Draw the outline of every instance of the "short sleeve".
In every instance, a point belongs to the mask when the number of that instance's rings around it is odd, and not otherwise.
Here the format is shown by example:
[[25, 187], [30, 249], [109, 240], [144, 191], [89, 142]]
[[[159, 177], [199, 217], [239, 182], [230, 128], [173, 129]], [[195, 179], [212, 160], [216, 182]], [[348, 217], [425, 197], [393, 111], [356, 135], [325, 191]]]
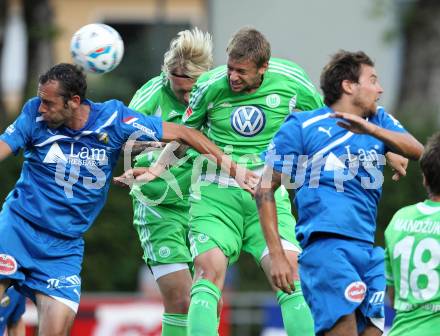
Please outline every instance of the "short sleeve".
[[379, 107], [377, 111], [378, 116], [380, 125], [379, 126], [388, 130], [401, 133], [407, 133], [407, 131], [406, 130], [398, 120], [390, 114], [385, 111], [383, 107]]
[[135, 137], [131, 140], [150, 141], [160, 141], [162, 138], [162, 121], [160, 117], [150, 116], [144, 115], [124, 106], [122, 109], [122, 115], [119, 119], [118, 131], [122, 133], [121, 135], [125, 142], [127, 140], [131, 137]]
[[313, 85], [313, 84], [309, 82], [299, 89], [297, 96], [295, 109], [302, 111], [309, 111], [321, 108], [325, 105], [324, 104], [322, 97]]
[[163, 79], [161, 75], [152, 79], [146, 83], [140, 88], [136, 92], [131, 101], [128, 107], [143, 114], [148, 115], [154, 115], [159, 104], [159, 99], [161, 90], [163, 86]]
[[28, 101], [24, 106], [20, 114], [16, 120], [12, 124], [8, 126], [4, 133], [0, 136], [0, 140], [6, 142], [10, 147], [15, 155], [16, 155], [21, 148], [25, 147], [27, 143], [31, 142], [32, 130], [36, 125], [35, 116], [36, 114], [34, 110], [38, 108], [37, 101], [33, 100], [34, 101]]

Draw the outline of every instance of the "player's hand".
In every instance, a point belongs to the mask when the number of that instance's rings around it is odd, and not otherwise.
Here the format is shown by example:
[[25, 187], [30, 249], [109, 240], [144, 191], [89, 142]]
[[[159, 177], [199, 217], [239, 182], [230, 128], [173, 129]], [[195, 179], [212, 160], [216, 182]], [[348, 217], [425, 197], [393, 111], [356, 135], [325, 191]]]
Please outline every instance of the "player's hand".
[[238, 165], [237, 169], [237, 173], [235, 177], [236, 182], [237, 182], [242, 189], [248, 191], [253, 196], [255, 195], [256, 189], [257, 186], [260, 180], [260, 176], [254, 172], [248, 169]]
[[134, 184], [138, 183], [139, 184], [143, 184], [151, 181], [157, 178], [159, 174], [155, 171], [153, 167], [148, 168], [136, 168], [130, 169], [125, 172], [121, 175], [113, 178], [113, 183], [119, 186], [124, 187], [130, 187]]
[[338, 118], [342, 120], [337, 122], [337, 125], [345, 129], [354, 133], [361, 134], [368, 134], [373, 135], [378, 127], [372, 123], [369, 122], [363, 118], [359, 116], [350, 113], [336, 112], [330, 115], [331, 118]]
[[293, 275], [295, 271], [293, 267], [289, 262], [287, 258], [284, 253], [277, 256], [271, 255], [271, 278], [274, 286], [286, 293], [291, 294], [295, 290], [294, 281]]
[[406, 158], [400, 155], [391, 152], [387, 152], [385, 156], [386, 156], [387, 161], [388, 165], [390, 165], [394, 173], [392, 177], [392, 180], [397, 181], [402, 177], [406, 176], [406, 168], [407, 170], [409, 160]]

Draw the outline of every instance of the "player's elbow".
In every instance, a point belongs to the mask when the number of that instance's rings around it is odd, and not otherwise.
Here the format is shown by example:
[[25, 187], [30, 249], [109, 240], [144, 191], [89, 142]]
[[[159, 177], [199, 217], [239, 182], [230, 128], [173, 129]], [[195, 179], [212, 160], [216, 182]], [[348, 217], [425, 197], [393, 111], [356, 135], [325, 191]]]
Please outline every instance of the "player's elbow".
[[406, 155], [405, 156], [410, 159], [413, 160], [419, 160], [423, 152], [424, 148], [422, 144], [417, 140], [413, 137], [411, 135], [410, 139], [409, 144]]

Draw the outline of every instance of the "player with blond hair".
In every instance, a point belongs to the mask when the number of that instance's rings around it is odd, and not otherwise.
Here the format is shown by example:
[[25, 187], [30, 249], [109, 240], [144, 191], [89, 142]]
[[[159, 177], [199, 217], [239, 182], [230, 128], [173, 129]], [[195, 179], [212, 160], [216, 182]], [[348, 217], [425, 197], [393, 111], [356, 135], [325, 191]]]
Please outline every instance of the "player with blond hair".
[[[187, 314], [189, 305], [192, 277], [188, 266], [192, 260], [188, 242], [189, 204], [189, 191], [191, 180], [191, 165], [189, 160], [180, 165], [172, 168], [170, 172], [177, 183], [170, 186], [165, 179], [158, 179], [147, 184], [133, 186], [131, 193], [134, 211], [134, 225], [139, 235], [141, 245], [144, 250], [144, 260], [150, 268], [159, 286], [165, 308], [162, 325], [162, 335], [186, 336]], [[210, 69], [213, 63], [212, 50], [212, 40], [210, 34], [196, 29], [182, 31], [171, 41], [169, 50], [165, 54], [161, 74], [151, 79], [136, 92], [129, 106], [143, 114], [160, 116], [164, 120], [180, 124], [188, 102], [191, 89], [196, 80], [201, 74]], [[151, 165], [158, 159], [154, 152], [136, 156], [135, 167], [150, 167], [150, 173], [154, 172], [156, 165]]]

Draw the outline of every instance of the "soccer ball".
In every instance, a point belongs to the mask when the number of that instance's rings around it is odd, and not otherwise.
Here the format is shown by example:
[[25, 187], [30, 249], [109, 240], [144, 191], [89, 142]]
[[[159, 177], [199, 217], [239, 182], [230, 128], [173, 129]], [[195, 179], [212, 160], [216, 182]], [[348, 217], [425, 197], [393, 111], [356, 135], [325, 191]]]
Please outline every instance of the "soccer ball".
[[86, 25], [81, 28], [72, 36], [70, 50], [74, 62], [85, 70], [92, 73], [101, 74], [109, 72], [116, 68], [122, 59], [124, 51], [124, 44], [118, 32], [113, 28], [107, 25], [98, 23], [95, 23]]

